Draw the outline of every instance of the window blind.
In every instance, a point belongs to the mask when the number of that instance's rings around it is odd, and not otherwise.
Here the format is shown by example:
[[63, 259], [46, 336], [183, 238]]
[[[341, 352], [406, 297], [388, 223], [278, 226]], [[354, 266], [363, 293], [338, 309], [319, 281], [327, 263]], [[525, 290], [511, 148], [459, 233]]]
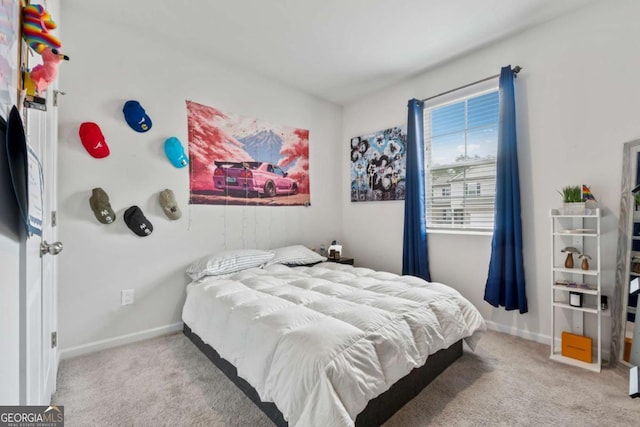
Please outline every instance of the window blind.
[[493, 230], [494, 215], [498, 114], [499, 98], [495, 85], [489, 91], [485, 90], [481, 93], [476, 92], [449, 102], [425, 107], [424, 116], [427, 216], [427, 229], [478, 230]]

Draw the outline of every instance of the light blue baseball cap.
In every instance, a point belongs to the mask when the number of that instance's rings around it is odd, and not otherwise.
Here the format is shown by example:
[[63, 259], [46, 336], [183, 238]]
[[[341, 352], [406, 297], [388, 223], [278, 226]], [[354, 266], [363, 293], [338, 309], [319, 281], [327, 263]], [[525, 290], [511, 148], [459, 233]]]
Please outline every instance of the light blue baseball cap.
[[182, 145], [179, 139], [175, 137], [171, 137], [165, 140], [164, 146], [165, 152], [168, 158], [173, 165], [177, 168], [181, 168], [186, 166], [189, 164], [189, 160], [185, 153]]

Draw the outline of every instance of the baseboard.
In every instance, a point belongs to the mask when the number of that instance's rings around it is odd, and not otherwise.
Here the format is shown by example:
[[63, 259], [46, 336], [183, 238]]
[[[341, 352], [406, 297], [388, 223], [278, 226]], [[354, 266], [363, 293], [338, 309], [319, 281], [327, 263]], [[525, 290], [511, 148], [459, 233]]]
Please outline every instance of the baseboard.
[[[511, 327], [491, 321], [485, 320], [488, 329], [509, 334], [515, 336], [547, 345], [550, 345], [551, 341], [551, 336], [518, 329], [514, 327]], [[602, 348], [602, 354], [601, 354], [603, 362], [609, 360], [610, 352], [609, 348]], [[561, 344], [559, 336], [556, 340], [556, 348], [560, 348]]]
[[549, 335], [545, 335], [522, 330], [515, 327], [511, 327], [491, 321], [485, 320], [488, 329], [500, 332], [503, 332], [511, 335], [516, 336], [543, 344], [549, 345], [551, 338]]
[[93, 342], [65, 349], [59, 351], [59, 360], [63, 360], [123, 345], [173, 333], [182, 331], [183, 327], [183, 322], [172, 324], [150, 329], [103, 340]]
[[[57, 364], [62, 360], [103, 350], [147, 339], [182, 331], [183, 327], [183, 322], [177, 323], [111, 338], [61, 350], [57, 354]], [[550, 336], [521, 330], [517, 328], [508, 326], [491, 321], [485, 320], [488, 329], [509, 334], [544, 344], [549, 346], [551, 338]], [[608, 358], [609, 354], [608, 349], [603, 349], [603, 358]]]

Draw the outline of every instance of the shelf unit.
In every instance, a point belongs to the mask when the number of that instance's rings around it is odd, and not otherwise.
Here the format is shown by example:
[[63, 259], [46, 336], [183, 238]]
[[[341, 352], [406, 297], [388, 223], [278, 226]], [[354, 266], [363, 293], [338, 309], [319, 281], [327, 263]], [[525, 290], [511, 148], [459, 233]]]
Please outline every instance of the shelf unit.
[[[623, 338], [624, 342], [623, 355], [623, 360], [635, 366], [640, 358], [640, 327], [635, 324], [640, 325], [640, 322], [636, 322], [636, 309], [638, 304], [638, 296], [633, 296], [629, 295], [627, 298], [627, 304], [624, 308], [624, 321]], [[640, 211], [636, 209], [640, 206], [634, 200], [633, 205], [634, 209], [631, 216], [630, 233], [631, 240], [627, 286], [625, 289], [629, 290], [629, 285], [632, 281], [640, 276], [640, 268], [638, 268], [640, 263]]]
[[[551, 282], [550, 286], [552, 314], [550, 356], [552, 360], [587, 369], [599, 373], [602, 365], [602, 338], [601, 334], [602, 312], [600, 304], [601, 298], [601, 256], [600, 252], [601, 218], [601, 209], [590, 209], [583, 215], [565, 215], [559, 210], [553, 208], [550, 212], [551, 226]], [[592, 340], [592, 364], [563, 355], [561, 337], [563, 330], [578, 335], [589, 336]], [[572, 246], [591, 257], [588, 270], [581, 269], [581, 260], [573, 259], [577, 268], [565, 268], [566, 254], [560, 251], [566, 246]], [[570, 293], [578, 293], [582, 302], [580, 307], [570, 305]], [[587, 319], [586, 326], [590, 329], [588, 334], [585, 330], [585, 319]]]

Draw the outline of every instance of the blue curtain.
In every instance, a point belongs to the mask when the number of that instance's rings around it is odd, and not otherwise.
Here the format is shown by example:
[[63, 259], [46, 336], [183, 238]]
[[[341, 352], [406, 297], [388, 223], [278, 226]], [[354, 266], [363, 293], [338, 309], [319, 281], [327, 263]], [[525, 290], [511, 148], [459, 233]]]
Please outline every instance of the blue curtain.
[[496, 307], [504, 306], [506, 310], [518, 309], [522, 315], [528, 311], [525, 287], [525, 280], [522, 249], [522, 235], [519, 178], [517, 152], [516, 121], [514, 86], [514, 76], [510, 66], [501, 68], [499, 87], [499, 108], [498, 147], [494, 228], [488, 277], [486, 283], [484, 300]]
[[427, 248], [426, 216], [425, 179], [424, 154], [423, 103], [416, 99], [411, 99], [408, 104], [406, 174], [406, 184], [404, 219], [403, 260], [402, 273], [420, 277], [430, 282], [430, 277]]

